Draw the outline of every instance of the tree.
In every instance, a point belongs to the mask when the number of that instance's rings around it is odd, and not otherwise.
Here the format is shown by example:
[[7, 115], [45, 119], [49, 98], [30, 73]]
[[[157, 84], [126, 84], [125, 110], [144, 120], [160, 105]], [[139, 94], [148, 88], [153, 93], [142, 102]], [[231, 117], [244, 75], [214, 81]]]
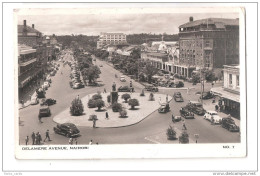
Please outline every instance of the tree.
[[72, 101], [71, 105], [70, 110], [71, 115], [76, 116], [82, 115], [84, 111], [84, 107], [81, 100], [76, 98]]
[[208, 70], [206, 71], [205, 72], [205, 77], [206, 81], [210, 81], [209, 82], [215, 81], [216, 77], [215, 78], [215, 74], [212, 70]]
[[151, 93], [150, 92], [149, 101], [154, 101], [154, 95], [155, 94]]
[[95, 100], [102, 99], [102, 95], [100, 94], [96, 94], [92, 96], [92, 99]]
[[133, 59], [136, 60], [140, 58], [141, 58], [141, 49], [139, 48], [134, 48], [131, 53], [132, 54], [130, 54]]
[[185, 131], [183, 131], [179, 137], [179, 142], [182, 143], [189, 143], [189, 136], [187, 132]]
[[95, 108], [96, 106], [95, 100], [91, 99], [88, 101], [88, 107], [91, 108]]
[[96, 79], [99, 78], [99, 75], [101, 72], [98, 66], [94, 65], [93, 65], [88, 68], [83, 69], [82, 74], [83, 74], [83, 78], [85, 78], [89, 80], [89, 83], [91, 83], [95, 82]]
[[120, 97], [125, 100], [125, 103], [127, 103], [127, 100], [132, 97], [130, 95], [126, 93], [127, 94], [124, 94]]
[[171, 140], [176, 139], [176, 131], [171, 127], [173, 126], [169, 126], [169, 128], [168, 128], [166, 133], [167, 137], [167, 139]]
[[192, 77], [192, 82], [195, 84], [200, 82], [200, 74], [198, 72], [197, 74], [193, 74]]
[[127, 116], [127, 111], [123, 109], [124, 110], [122, 110], [119, 112], [121, 117], [123, 117], [123, 118]]
[[135, 106], [139, 106], [139, 101], [136, 99], [130, 99], [128, 102], [128, 103], [131, 107], [131, 109], [135, 109]]
[[122, 105], [119, 103], [114, 103], [112, 106], [113, 113], [114, 112], [120, 112], [122, 109]]
[[146, 74], [148, 79], [148, 83], [151, 83], [152, 77], [153, 76], [158, 72], [158, 69], [151, 65], [151, 63], [147, 63], [144, 69], [144, 73]]
[[97, 99], [96, 101], [95, 99], [95, 104], [97, 108], [98, 106], [98, 111], [100, 111], [102, 107], [106, 106], [105, 105], [104, 101], [101, 99]]

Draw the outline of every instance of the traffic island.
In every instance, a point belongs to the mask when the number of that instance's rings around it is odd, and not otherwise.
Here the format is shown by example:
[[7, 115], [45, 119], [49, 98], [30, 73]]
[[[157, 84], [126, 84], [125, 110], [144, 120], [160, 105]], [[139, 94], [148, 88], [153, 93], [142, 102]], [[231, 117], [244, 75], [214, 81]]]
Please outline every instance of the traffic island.
[[[166, 95], [162, 94], [154, 94], [154, 101], [149, 101], [149, 97], [150, 93], [145, 93], [145, 96], [140, 96], [140, 93], [129, 93], [132, 99], [137, 99], [139, 102], [139, 106], [137, 106], [132, 110], [130, 104], [129, 106], [121, 96], [126, 92], [118, 92], [118, 101], [122, 106], [122, 107], [127, 113], [126, 117], [122, 118], [119, 112], [113, 112], [111, 105], [107, 101], [107, 97], [111, 93], [101, 93], [102, 99], [105, 103], [105, 107], [102, 108], [102, 111], [97, 111], [98, 108], [89, 108], [88, 103], [94, 94], [90, 94], [86, 96], [81, 99], [84, 107], [83, 115], [79, 116], [72, 116], [70, 113], [70, 107], [60, 113], [53, 118], [54, 122], [59, 123], [73, 123], [77, 126], [93, 127], [93, 121], [90, 121], [89, 118], [90, 115], [96, 115], [98, 120], [97, 119], [95, 124], [97, 128], [121, 127], [133, 125], [145, 119], [149, 115], [158, 109], [161, 105], [161, 104], [166, 102]], [[171, 101], [172, 97], [169, 96], [167, 101]], [[106, 118], [106, 111], [108, 114], [108, 118]]]

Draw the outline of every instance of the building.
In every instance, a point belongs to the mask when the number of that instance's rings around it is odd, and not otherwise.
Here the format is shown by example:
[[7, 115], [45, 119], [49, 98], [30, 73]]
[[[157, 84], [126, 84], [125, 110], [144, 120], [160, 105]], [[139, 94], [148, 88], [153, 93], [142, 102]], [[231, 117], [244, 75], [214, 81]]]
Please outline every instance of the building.
[[193, 17], [190, 17], [190, 21], [180, 26], [179, 27], [179, 36], [180, 58], [180, 65], [178, 65], [185, 77], [190, 77], [192, 70], [197, 69], [204, 68], [213, 69], [218, 68], [222, 68], [226, 64], [239, 64], [239, 19], [211, 18], [193, 21]]
[[153, 66], [160, 70], [164, 69], [165, 71], [166, 67], [165, 63], [168, 62], [168, 55], [167, 53], [151, 52], [141, 52], [141, 58], [142, 60], [150, 62]]
[[120, 33], [110, 33], [102, 32], [99, 37], [99, 40], [97, 42], [97, 49], [101, 49], [103, 46], [113, 44], [111, 45], [125, 44], [127, 43], [126, 38], [126, 34]]
[[32, 26], [33, 27], [27, 26], [26, 21], [25, 19], [23, 25], [18, 25], [18, 43], [21, 44], [33, 47], [33, 46], [37, 46], [42, 40], [42, 33], [35, 29], [35, 25], [33, 23]]
[[213, 93], [221, 98], [221, 104], [225, 106], [224, 111], [229, 114], [237, 118], [240, 118], [240, 71], [240, 66], [238, 65], [224, 65], [223, 73], [224, 77], [224, 83], [223, 87], [220, 87], [212, 88], [211, 91]]

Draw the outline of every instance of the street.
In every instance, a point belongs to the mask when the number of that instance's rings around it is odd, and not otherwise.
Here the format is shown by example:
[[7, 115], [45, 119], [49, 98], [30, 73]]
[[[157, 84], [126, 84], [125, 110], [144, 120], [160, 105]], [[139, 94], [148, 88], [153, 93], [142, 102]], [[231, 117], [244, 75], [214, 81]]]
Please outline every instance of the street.
[[[101, 73], [97, 83], [104, 85], [100, 87], [91, 87], [87, 86], [81, 89], [72, 89], [69, 84], [70, 78], [70, 67], [66, 64], [64, 68], [61, 63], [60, 68], [52, 79], [52, 83], [46, 94], [46, 98], [52, 98], [57, 100], [57, 104], [50, 106], [52, 115], [49, 117], [42, 118], [43, 123], [39, 123], [38, 119], [39, 105], [32, 105], [23, 109], [19, 110], [20, 119], [21, 123], [19, 127], [20, 144], [25, 144], [25, 139], [27, 135], [30, 137], [29, 144], [31, 144], [31, 132], [40, 132], [44, 140], [46, 130], [49, 129], [51, 141], [42, 143], [46, 145], [62, 144], [64, 145], [68, 144], [69, 138], [54, 133], [53, 127], [57, 125], [52, 119], [56, 115], [70, 106], [71, 102], [78, 94], [80, 98], [90, 94], [100, 91], [102, 93], [105, 87], [106, 91], [111, 91], [113, 82], [116, 82], [117, 88], [121, 85], [129, 85], [130, 79], [126, 76], [126, 82], [121, 82], [119, 78], [122, 74], [104, 61], [97, 59], [93, 63], [100, 67]], [[155, 143], [150, 140], [147, 140], [147, 137], [163, 132], [166, 136], [166, 129], [171, 125], [181, 131], [182, 123], [180, 122], [173, 124], [171, 119], [172, 114], [179, 115], [179, 111], [181, 107], [186, 105], [189, 100], [198, 101], [199, 95], [194, 94], [200, 90], [200, 86], [196, 85], [187, 95], [187, 90], [160, 89], [159, 93], [166, 94], [173, 96], [174, 92], [177, 91], [182, 93], [184, 100], [185, 101], [180, 103], [173, 100], [170, 103], [171, 112], [164, 114], [160, 114], [156, 111], [154, 112], [138, 124], [126, 127], [116, 128], [98, 128], [94, 129], [89, 127], [78, 127], [80, 131], [81, 135], [78, 139], [78, 144], [88, 144], [91, 139], [93, 143], [106, 144], [138, 144]], [[198, 143], [240, 143], [240, 138], [239, 133], [232, 133], [218, 125], [213, 125], [208, 121], [203, 119], [203, 116], [195, 115], [195, 119], [185, 119], [187, 130], [190, 137], [190, 141], [196, 141], [194, 134], [199, 134]], [[133, 86], [136, 92], [141, 92], [143, 86], [133, 80]], [[73, 56], [69, 55], [65, 55], [64, 60], [71, 60]], [[212, 100], [206, 100], [205, 103], [210, 103]], [[117, 73], [118, 78], [114, 78]], [[188, 83], [185, 82], [185, 88]], [[165, 143], [169, 143], [166, 140]]]

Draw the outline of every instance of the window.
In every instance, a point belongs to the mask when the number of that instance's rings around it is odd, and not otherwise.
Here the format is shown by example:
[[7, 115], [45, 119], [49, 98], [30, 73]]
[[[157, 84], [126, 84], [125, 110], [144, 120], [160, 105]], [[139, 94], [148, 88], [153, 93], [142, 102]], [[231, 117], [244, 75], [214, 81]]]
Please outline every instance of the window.
[[205, 46], [208, 47], [210, 46], [210, 41], [206, 41]]
[[232, 82], [232, 74], [229, 74], [229, 83], [231, 86]]
[[240, 86], [239, 79], [239, 75], [237, 75], [236, 78], [236, 86], [240, 87], [238, 86]]

